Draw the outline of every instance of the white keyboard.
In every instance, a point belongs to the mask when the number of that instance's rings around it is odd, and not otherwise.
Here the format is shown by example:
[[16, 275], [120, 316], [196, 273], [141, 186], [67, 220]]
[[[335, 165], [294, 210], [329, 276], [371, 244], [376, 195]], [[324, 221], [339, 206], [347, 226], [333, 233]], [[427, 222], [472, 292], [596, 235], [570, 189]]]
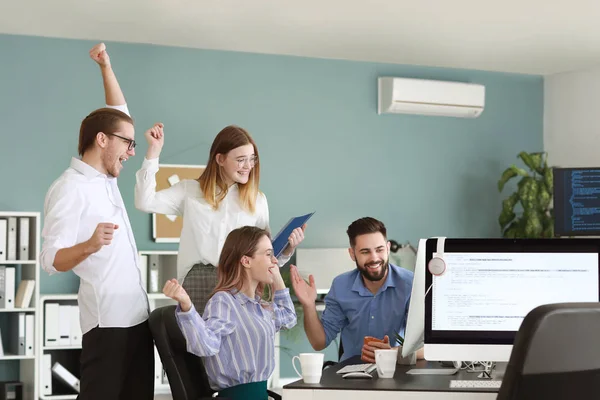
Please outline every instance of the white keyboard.
[[480, 379], [476, 380], [450, 380], [450, 388], [500, 388], [502, 381], [500, 380], [495, 380]]
[[369, 373], [373, 372], [376, 368], [376, 364], [367, 363], [363, 364], [348, 365], [344, 367], [336, 372], [338, 374], [344, 374], [352, 372], [364, 372]]

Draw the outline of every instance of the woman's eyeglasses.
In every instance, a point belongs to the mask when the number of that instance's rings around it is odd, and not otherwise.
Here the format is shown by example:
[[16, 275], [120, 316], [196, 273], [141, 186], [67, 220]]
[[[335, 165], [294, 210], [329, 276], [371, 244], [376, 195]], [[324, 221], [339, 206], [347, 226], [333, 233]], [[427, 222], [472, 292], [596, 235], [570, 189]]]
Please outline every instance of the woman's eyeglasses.
[[254, 156], [250, 156], [252, 157], [247, 157], [239, 158], [236, 160], [238, 165], [238, 168], [242, 168], [246, 163], [248, 163], [250, 167], [254, 167], [257, 161], [258, 157]]

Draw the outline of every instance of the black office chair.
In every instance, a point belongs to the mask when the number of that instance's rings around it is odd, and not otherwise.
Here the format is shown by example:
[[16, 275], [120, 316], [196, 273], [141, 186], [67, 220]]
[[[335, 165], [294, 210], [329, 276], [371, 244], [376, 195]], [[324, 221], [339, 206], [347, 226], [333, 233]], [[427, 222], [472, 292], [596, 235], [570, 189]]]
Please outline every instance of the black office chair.
[[[175, 312], [176, 306], [172, 305], [158, 308], [152, 311], [149, 318], [149, 324], [158, 352], [167, 375], [172, 395], [174, 400], [210, 400], [215, 392], [210, 387], [205, 368], [201, 358], [187, 352], [186, 341], [177, 323]], [[281, 400], [281, 395], [268, 390], [269, 397], [275, 400]]]
[[600, 303], [569, 303], [545, 305], [535, 308], [525, 318], [516, 336], [509, 362], [496, 400], [522, 400], [540, 399], [549, 400], [594, 399], [600, 398]]
[[323, 370], [326, 368], [337, 364], [341, 358], [343, 354], [343, 344], [342, 346], [341, 335], [340, 337], [340, 342], [338, 350], [338, 361], [333, 361], [329, 360], [325, 361], [322, 368]]

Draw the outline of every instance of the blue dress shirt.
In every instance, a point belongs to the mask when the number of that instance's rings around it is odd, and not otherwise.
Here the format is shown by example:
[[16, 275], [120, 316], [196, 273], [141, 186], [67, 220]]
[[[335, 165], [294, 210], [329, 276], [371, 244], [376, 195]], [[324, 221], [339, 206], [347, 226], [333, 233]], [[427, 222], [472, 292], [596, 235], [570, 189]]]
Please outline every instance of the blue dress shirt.
[[404, 337], [414, 273], [390, 263], [387, 276], [384, 283], [376, 294], [371, 293], [365, 286], [360, 273], [358, 269], [341, 274], [334, 279], [330, 290], [325, 299], [326, 308], [322, 315], [321, 319], [326, 336], [326, 347], [341, 332], [341, 339], [344, 351], [340, 361], [361, 354], [364, 336], [371, 336], [383, 339], [384, 335], [388, 335], [392, 346], [397, 346], [395, 336], [396, 332]]

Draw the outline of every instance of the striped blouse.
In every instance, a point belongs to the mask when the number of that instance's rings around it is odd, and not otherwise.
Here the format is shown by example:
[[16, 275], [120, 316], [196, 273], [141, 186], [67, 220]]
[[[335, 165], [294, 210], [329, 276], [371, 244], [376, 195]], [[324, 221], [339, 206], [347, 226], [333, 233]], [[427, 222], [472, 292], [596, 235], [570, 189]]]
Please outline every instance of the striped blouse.
[[266, 308], [262, 306], [258, 297], [252, 299], [240, 292], [235, 293], [223, 291], [217, 293], [208, 300], [203, 317], [192, 307], [188, 312], [183, 312], [178, 305], [176, 313], [178, 324], [187, 342], [187, 351], [203, 358], [211, 388], [216, 391], [245, 383], [258, 382], [267, 380], [273, 372], [275, 363], [274, 350], [274, 336], [279, 330], [292, 328], [297, 322], [295, 310], [287, 288], [275, 292], [274, 299], [270, 306]]

